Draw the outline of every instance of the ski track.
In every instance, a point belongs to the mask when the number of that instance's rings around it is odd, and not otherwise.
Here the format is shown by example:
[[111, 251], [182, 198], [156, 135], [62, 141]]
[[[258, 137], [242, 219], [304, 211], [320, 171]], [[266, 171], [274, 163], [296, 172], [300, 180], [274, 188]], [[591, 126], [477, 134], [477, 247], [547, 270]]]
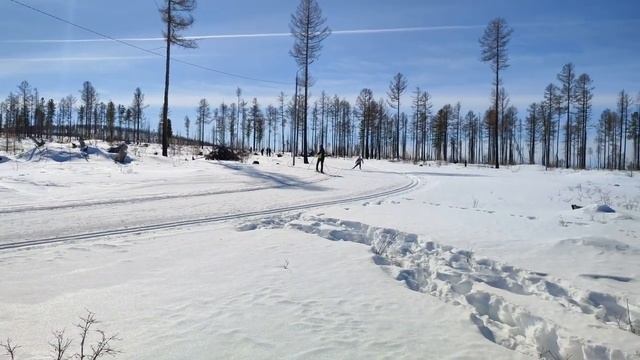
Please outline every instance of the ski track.
[[464, 307], [470, 311], [470, 320], [485, 338], [509, 349], [545, 359], [569, 358], [573, 360], [602, 359], [631, 359], [633, 355], [577, 337], [553, 321], [534, 314], [520, 306], [510, 303], [501, 296], [483, 290], [474, 284], [483, 284], [519, 295], [534, 296], [544, 301], [550, 301], [572, 311], [592, 317], [609, 327], [617, 328], [616, 320], [627, 312], [620, 299], [609, 294], [566, 287], [548, 278], [547, 274], [539, 273], [521, 269], [486, 258], [475, 258], [472, 252], [420, 239], [417, 235], [392, 229], [374, 227], [359, 222], [297, 214], [286, 216], [282, 215], [263, 219], [257, 222], [247, 222], [237, 226], [238, 231], [287, 228], [319, 236], [332, 241], [349, 241], [369, 245], [375, 254], [374, 259], [375, 264], [391, 269], [390, 273], [397, 273], [396, 279], [404, 282], [409, 289], [432, 295], [444, 301]]
[[59, 209], [78, 208], [105, 205], [110, 205], [132, 203], [137, 203], [150, 201], [165, 200], [179, 198], [186, 198], [215, 195], [230, 194], [244, 192], [251, 192], [272, 189], [285, 188], [293, 185], [298, 186], [308, 185], [328, 180], [328, 177], [322, 179], [310, 181], [302, 181], [289, 184], [283, 184], [267, 186], [250, 187], [246, 188], [229, 190], [215, 191], [207, 191], [173, 194], [160, 194], [136, 197], [102, 200], [98, 200], [76, 201], [59, 205], [43, 206], [25, 206], [21, 205], [17, 206], [0, 208], [0, 214], [19, 213], [37, 211], [55, 210]]
[[406, 176], [411, 182], [396, 188], [383, 190], [372, 193], [338, 199], [328, 200], [263, 210], [231, 214], [177, 221], [130, 227], [78, 234], [56, 237], [4, 243], [0, 243], [0, 251], [5, 250], [15, 249], [66, 242], [99, 238], [116, 235], [137, 234], [161, 230], [182, 228], [186, 226], [213, 223], [252, 217], [271, 216], [288, 212], [306, 210], [320, 207], [344, 204], [366, 200], [370, 200], [404, 193], [412, 190], [416, 188], [420, 185], [420, 181], [417, 177], [411, 176]]

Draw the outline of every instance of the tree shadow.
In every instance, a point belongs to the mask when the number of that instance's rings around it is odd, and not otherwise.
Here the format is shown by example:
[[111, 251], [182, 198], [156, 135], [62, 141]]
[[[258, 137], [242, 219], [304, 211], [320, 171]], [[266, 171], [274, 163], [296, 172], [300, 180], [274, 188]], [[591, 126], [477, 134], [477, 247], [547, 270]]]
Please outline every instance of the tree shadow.
[[453, 177], [488, 177], [488, 175], [475, 174], [453, 173], [440, 172], [422, 171], [401, 172], [399, 171], [386, 171], [370, 170], [366, 170], [366, 172], [373, 173], [389, 174], [408, 175], [420, 176], [423, 175], [430, 176]]
[[328, 189], [315, 183], [311, 183], [289, 175], [275, 173], [262, 171], [253, 165], [228, 163], [229, 162], [214, 162], [212, 164], [221, 166], [231, 170], [237, 171], [253, 179], [262, 180], [268, 184], [272, 184], [276, 187], [287, 188], [299, 188], [311, 191], [322, 191]]

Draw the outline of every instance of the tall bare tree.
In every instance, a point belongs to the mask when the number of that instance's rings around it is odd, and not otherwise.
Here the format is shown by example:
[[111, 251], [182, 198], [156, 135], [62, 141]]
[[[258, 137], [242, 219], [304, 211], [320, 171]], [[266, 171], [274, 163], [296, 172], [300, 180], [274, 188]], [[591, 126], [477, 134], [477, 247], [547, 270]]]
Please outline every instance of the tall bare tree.
[[[284, 103], [285, 97], [284, 92], [280, 92], [279, 97], [278, 95], [279, 109], [280, 118], [281, 132], [281, 150], [283, 154], [285, 151], [285, 133], [286, 121]], [[277, 149], [273, 149], [276, 150], [277, 152]]]
[[407, 80], [402, 73], [397, 73], [389, 85], [389, 88], [387, 94], [389, 98], [389, 105], [395, 108], [397, 112], [396, 117], [396, 123], [394, 135], [393, 156], [399, 160], [400, 129], [400, 116], [401, 96], [405, 91], [407, 87]]
[[623, 89], [619, 94], [618, 100], [619, 118], [619, 124], [618, 165], [618, 170], [624, 170], [626, 166], [626, 144], [628, 125], [628, 117], [629, 107], [631, 102], [631, 98], [627, 92]]
[[134, 92], [133, 98], [131, 106], [132, 114], [133, 118], [134, 134], [134, 141], [139, 144], [140, 142], [140, 132], [141, 122], [144, 116], [144, 109], [148, 107], [144, 105], [144, 95], [140, 88], [136, 88]]
[[505, 19], [501, 18], [496, 18], [491, 21], [486, 28], [484, 34], [479, 40], [482, 49], [481, 56], [481, 60], [490, 64], [491, 68], [495, 75], [494, 85], [495, 87], [495, 109], [494, 136], [495, 140], [493, 147], [495, 163], [495, 167], [499, 169], [498, 142], [498, 117], [499, 87], [501, 83], [500, 75], [500, 71], [507, 68], [509, 59], [507, 50], [507, 46], [511, 38], [513, 30], [507, 23]]
[[93, 110], [98, 100], [98, 96], [95, 89], [90, 81], [85, 81], [81, 90], [81, 100], [83, 104], [83, 118], [85, 122], [84, 127], [84, 134], [87, 138], [91, 136], [91, 125], [94, 113], [93, 114]]
[[291, 15], [290, 30], [295, 40], [293, 47], [290, 51], [290, 54], [295, 60], [300, 69], [304, 71], [304, 80], [303, 117], [302, 121], [303, 125], [303, 149], [304, 163], [308, 164], [307, 149], [307, 124], [308, 102], [309, 72], [309, 66], [319, 57], [319, 53], [322, 48], [321, 44], [331, 33], [329, 27], [325, 26], [326, 18], [323, 17], [320, 8], [315, 0], [301, 0], [297, 8], [295, 13]]
[[184, 121], [184, 126], [186, 130], [186, 137], [189, 142], [190, 140], [189, 131], [191, 122], [189, 117], [187, 116], [185, 116]]
[[[234, 148], [237, 147], [238, 143], [238, 134], [240, 126], [239, 126], [241, 106], [241, 100], [240, 100], [242, 93], [241, 87], [237, 87], [236, 92], [237, 102], [236, 111], [237, 109], [237, 114], [236, 121], [238, 122], [235, 126], [235, 137], [232, 141], [232, 149], [236, 149]], [[235, 141], [235, 146], [234, 144]]]
[[188, 39], [182, 36], [180, 32], [188, 28], [193, 24], [194, 20], [190, 13], [196, 8], [196, 0], [166, 0], [164, 7], [160, 9], [163, 22], [167, 25], [164, 34], [166, 42], [166, 54], [164, 98], [162, 114], [162, 155], [166, 157], [169, 142], [168, 123], [168, 102], [171, 54], [171, 45], [175, 45], [185, 48], [196, 48], [197, 44], [194, 40]]
[[569, 168], [571, 163], [571, 148], [572, 136], [571, 129], [572, 131], [571, 120], [571, 106], [575, 101], [575, 82], [576, 76], [573, 63], [568, 63], [563, 66], [561, 71], [557, 76], [558, 79], [561, 85], [561, 94], [564, 108], [561, 112], [566, 113], [565, 138], [565, 164], [566, 168]]
[[199, 103], [197, 111], [196, 125], [198, 126], [198, 139], [200, 143], [201, 148], [205, 147], [204, 146], [205, 130], [205, 125], [210, 121], [211, 117], [211, 113], [210, 106], [208, 102], [205, 98], [202, 98]]
[[586, 74], [582, 74], [576, 79], [575, 90], [575, 100], [577, 107], [577, 126], [579, 134], [578, 167], [582, 169], [586, 168], [587, 135], [587, 129], [589, 120], [591, 115], [593, 92], [592, 79]]
[[108, 134], [109, 134], [108, 139], [109, 142], [112, 142], [114, 139], [115, 122], [116, 116], [116, 107], [112, 100], [107, 104], [106, 115], [106, 119]]

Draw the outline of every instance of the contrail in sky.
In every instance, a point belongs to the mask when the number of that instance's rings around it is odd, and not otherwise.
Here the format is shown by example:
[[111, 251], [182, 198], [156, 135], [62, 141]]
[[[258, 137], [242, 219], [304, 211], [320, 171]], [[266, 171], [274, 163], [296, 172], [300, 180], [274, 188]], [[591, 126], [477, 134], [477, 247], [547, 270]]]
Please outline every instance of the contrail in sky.
[[[457, 25], [452, 26], [405, 27], [391, 28], [367, 29], [337, 30], [332, 31], [332, 35], [351, 35], [374, 34], [390, 33], [413, 32], [439, 31], [456, 30], [481, 29], [485, 27], [481, 25]], [[197, 35], [195, 36], [186, 36], [185, 38], [193, 40], [235, 39], [248, 38], [263, 38], [286, 37], [292, 36], [289, 32], [277, 32], [275, 33], [232, 34]], [[89, 39], [35, 39], [13, 40], [0, 40], [1, 43], [79, 43], [108, 42], [113, 40], [101, 38], [91, 38]], [[130, 42], [144, 42], [165, 41], [164, 37], [139, 37], [137, 38], [123, 38], [118, 40]]]
[[87, 56], [85, 57], [48, 57], [26, 58], [0, 58], [0, 63], [3, 62], [75, 62], [110, 61], [133, 60], [138, 60], [155, 59], [158, 57], [150, 56]]

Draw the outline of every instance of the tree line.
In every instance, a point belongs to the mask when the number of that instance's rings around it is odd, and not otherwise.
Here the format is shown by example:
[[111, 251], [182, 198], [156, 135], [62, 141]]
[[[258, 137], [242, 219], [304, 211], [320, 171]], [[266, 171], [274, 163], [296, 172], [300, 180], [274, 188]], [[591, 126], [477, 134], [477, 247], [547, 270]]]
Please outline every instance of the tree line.
[[70, 94], [56, 101], [52, 98], [46, 99], [40, 95], [39, 90], [31, 85], [26, 81], [22, 81], [15, 92], [10, 92], [4, 101], [0, 102], [0, 127], [6, 142], [5, 147], [8, 152], [8, 143], [10, 139], [16, 140], [31, 137], [63, 141], [81, 137], [86, 139], [93, 138], [108, 141], [124, 140], [138, 143], [150, 140], [151, 131], [144, 112], [147, 107], [144, 102], [144, 95], [140, 88], [136, 88], [133, 94], [131, 105], [116, 104], [112, 101], [104, 102], [99, 99], [99, 95], [91, 82], [85, 81], [80, 90], [79, 99]]
[[489, 23], [479, 40], [481, 52], [480, 60], [489, 64], [493, 75], [490, 106], [481, 112], [464, 111], [460, 102], [434, 109], [431, 94], [419, 86], [408, 94], [408, 80], [401, 72], [393, 76], [385, 94], [375, 94], [366, 86], [352, 102], [336, 94], [330, 97], [323, 90], [315, 101], [310, 101], [311, 65], [318, 60], [323, 41], [331, 34], [316, 0], [302, 0], [291, 17], [290, 28], [294, 43], [290, 53], [297, 66], [294, 95], [289, 98], [281, 91], [275, 104], [261, 105], [257, 98], [243, 99], [240, 87], [235, 92], [236, 102], [211, 105], [205, 97], [196, 104], [194, 122], [188, 115], [184, 120], [185, 136], [175, 135], [169, 117], [169, 72], [171, 45], [194, 48], [197, 44], [179, 33], [193, 23], [194, 0], [167, 0], [160, 12], [166, 27], [165, 37], [167, 46], [164, 101], [157, 130], [153, 132], [145, 113], [144, 93], [137, 87], [130, 105], [101, 101], [93, 85], [88, 80], [81, 86], [79, 99], [69, 95], [57, 101], [41, 97], [37, 89], [24, 81], [0, 103], [0, 130], [5, 136], [7, 151], [10, 139], [32, 136], [63, 139], [76, 137], [97, 138], [109, 141], [162, 141], [164, 156], [170, 141], [203, 146], [217, 144], [240, 150], [255, 150], [264, 148], [301, 155], [305, 161], [322, 146], [334, 156], [360, 156], [367, 158], [421, 161], [437, 160], [441, 161], [489, 164], [497, 168], [502, 164], [541, 164], [547, 167], [625, 169], [630, 167], [640, 169], [640, 97], [637, 110], [633, 112], [633, 100], [625, 90], [620, 91], [616, 107], [603, 111], [598, 121], [592, 119], [593, 81], [587, 73], [578, 75], [572, 62], [565, 64], [556, 77], [557, 83], [551, 83], [543, 89], [541, 99], [529, 105], [522, 116], [512, 104], [501, 75], [509, 66], [508, 45], [514, 31], [503, 18], [496, 18]]

